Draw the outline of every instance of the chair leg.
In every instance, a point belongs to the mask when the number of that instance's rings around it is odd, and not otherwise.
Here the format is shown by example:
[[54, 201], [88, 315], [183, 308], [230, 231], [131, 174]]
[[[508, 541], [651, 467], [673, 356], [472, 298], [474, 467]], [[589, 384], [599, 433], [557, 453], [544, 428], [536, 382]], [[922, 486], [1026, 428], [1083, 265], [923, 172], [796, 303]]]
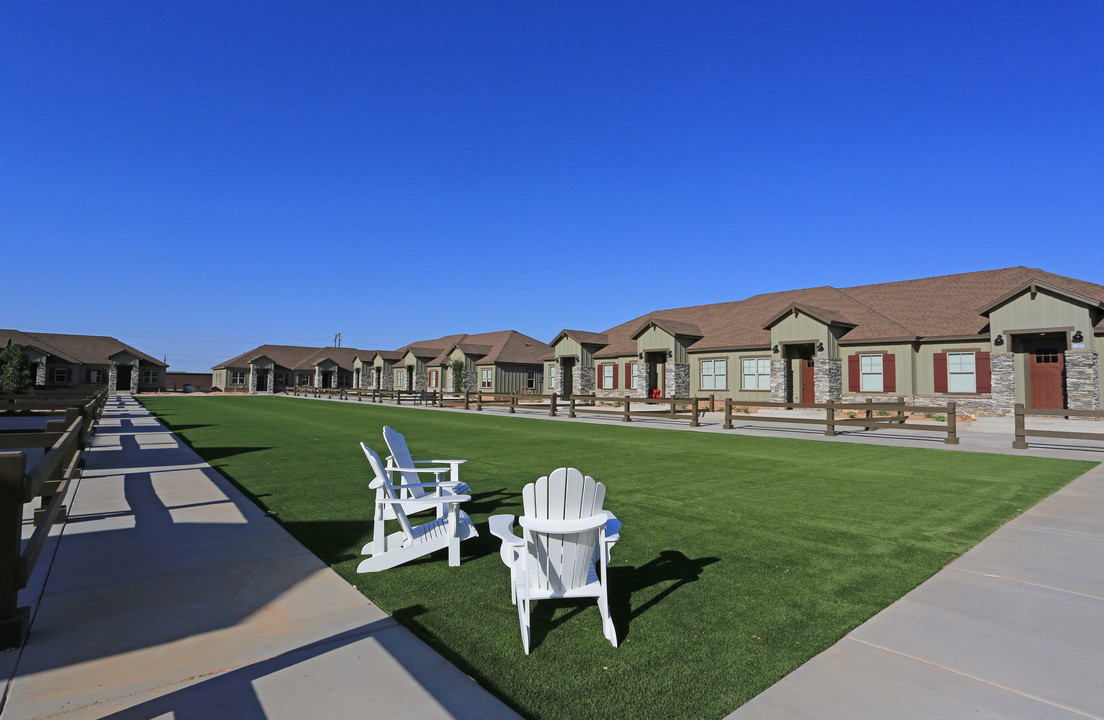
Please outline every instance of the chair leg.
[[525, 597], [518, 598], [517, 604], [523, 647], [524, 651], [526, 655], [530, 654], [530, 603], [529, 599]]
[[598, 600], [599, 609], [602, 615], [603, 629], [603, 634], [611, 643], [615, 648], [618, 647], [618, 641], [616, 633], [616, 629], [613, 623], [609, 608], [608, 598], [603, 587], [603, 591]]

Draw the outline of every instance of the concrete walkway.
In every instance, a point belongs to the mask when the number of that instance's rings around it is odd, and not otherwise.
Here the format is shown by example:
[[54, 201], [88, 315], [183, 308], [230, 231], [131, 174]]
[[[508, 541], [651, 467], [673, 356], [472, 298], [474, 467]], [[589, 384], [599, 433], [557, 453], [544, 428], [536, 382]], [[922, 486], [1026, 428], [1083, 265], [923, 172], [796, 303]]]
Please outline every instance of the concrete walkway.
[[4, 720], [31, 718], [194, 719], [300, 720], [304, 718], [514, 718], [518, 716], [365, 598], [244, 497], [128, 395], [110, 397], [83, 475], [69, 499], [69, 522], [56, 527], [20, 604], [32, 604], [34, 615], [28, 640], [22, 649], [0, 653], [0, 674], [9, 681], [0, 716]]

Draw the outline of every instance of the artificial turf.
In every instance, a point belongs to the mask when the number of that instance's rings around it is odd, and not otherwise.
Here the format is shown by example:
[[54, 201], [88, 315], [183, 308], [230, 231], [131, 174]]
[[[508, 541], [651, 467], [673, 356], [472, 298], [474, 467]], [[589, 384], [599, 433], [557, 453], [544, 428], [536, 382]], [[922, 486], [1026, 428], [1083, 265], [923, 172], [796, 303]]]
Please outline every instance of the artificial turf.
[[[144, 397], [141, 402], [349, 582], [518, 711], [531, 718], [719, 718], [729, 713], [935, 573], [1004, 523], [1086, 471], [1094, 463], [615, 426], [275, 397]], [[539, 602], [534, 608], [533, 655], [525, 657], [498, 542], [486, 528], [489, 514], [520, 512], [522, 485], [560, 466], [575, 466], [607, 485], [606, 505], [624, 524], [609, 572], [613, 613], [621, 644], [616, 650], [604, 638], [594, 602]], [[481, 536], [462, 544], [462, 566], [449, 569], [443, 552], [385, 572], [358, 576], [359, 549], [369, 540], [373, 496], [359, 440], [382, 452], [382, 425], [404, 432], [414, 456], [467, 458], [460, 477], [473, 488], [467, 509]]]

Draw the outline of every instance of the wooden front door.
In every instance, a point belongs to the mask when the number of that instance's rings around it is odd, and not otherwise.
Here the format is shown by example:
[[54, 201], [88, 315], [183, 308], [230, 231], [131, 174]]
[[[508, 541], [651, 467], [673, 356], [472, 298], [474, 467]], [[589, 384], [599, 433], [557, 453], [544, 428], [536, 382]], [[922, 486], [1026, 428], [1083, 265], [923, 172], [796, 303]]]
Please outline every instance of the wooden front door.
[[802, 403], [815, 403], [814, 367], [814, 360], [810, 358], [802, 360]]
[[1029, 353], [1029, 377], [1031, 397], [1031, 407], [1041, 409], [1065, 409], [1064, 364], [1064, 353], [1056, 347], [1039, 347]]
[[122, 365], [117, 367], [116, 386], [116, 390], [121, 391], [127, 391], [131, 390], [131, 385], [132, 367], [129, 365]]
[[267, 384], [268, 380], [268, 370], [258, 370], [256, 373], [256, 392], [267, 392], [268, 390]]

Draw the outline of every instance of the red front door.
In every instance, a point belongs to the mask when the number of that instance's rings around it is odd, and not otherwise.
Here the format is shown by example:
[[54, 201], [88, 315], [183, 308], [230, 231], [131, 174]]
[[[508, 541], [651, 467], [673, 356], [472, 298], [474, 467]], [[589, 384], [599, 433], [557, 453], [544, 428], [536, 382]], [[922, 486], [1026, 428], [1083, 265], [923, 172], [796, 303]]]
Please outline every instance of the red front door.
[[1030, 360], [1029, 377], [1031, 397], [1031, 407], [1041, 409], [1065, 409], [1064, 374], [1064, 354], [1055, 347], [1033, 349], [1029, 356]]
[[811, 358], [803, 360], [802, 389], [802, 403], [815, 403], [814, 380], [814, 360]]

